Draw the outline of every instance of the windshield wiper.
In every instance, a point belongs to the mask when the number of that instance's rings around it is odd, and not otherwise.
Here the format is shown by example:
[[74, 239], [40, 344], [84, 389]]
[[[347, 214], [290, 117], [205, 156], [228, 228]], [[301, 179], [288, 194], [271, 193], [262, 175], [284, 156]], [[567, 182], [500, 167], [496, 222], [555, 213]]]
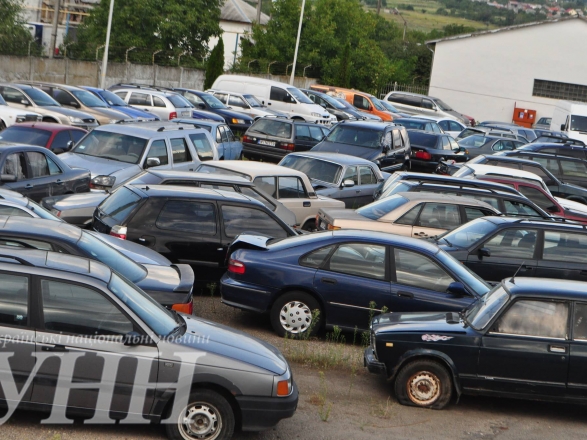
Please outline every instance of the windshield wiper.
[[447, 239], [444, 237], [439, 238], [443, 240], [451, 247], [453, 247], [452, 243]]

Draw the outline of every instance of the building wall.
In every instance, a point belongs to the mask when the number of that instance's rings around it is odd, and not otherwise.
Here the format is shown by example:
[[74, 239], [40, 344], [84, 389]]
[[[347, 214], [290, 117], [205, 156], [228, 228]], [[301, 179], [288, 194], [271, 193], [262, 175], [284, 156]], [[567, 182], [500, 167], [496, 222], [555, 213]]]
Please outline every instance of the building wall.
[[[224, 56], [225, 60], [224, 69], [229, 70], [233, 65], [235, 61], [240, 56], [241, 52], [240, 41], [246, 32], [251, 32], [252, 28], [251, 24], [221, 20], [219, 24], [223, 32], [222, 36], [224, 45]], [[210, 38], [209, 45], [210, 51], [214, 48], [218, 42], [218, 38]], [[235, 47], [236, 49], [236, 58], [235, 57]]]
[[551, 116], [557, 100], [532, 96], [534, 79], [538, 79], [576, 84], [587, 85], [587, 22], [579, 19], [575, 19], [539, 25], [456, 40], [443, 41], [436, 44], [429, 94], [440, 98], [456, 110], [479, 120], [492, 120], [511, 121], [515, 106], [537, 111], [537, 118]]

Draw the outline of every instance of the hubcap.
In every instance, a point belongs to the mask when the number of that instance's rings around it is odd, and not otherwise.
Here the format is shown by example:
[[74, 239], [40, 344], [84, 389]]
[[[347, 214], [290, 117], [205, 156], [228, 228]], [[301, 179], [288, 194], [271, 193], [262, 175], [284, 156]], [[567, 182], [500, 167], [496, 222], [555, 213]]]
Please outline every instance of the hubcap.
[[217, 438], [220, 434], [222, 430], [222, 421], [218, 410], [210, 404], [197, 402], [189, 405], [179, 419], [179, 429], [182, 436], [185, 440], [199, 439], [212, 440]]
[[280, 322], [284, 329], [290, 333], [297, 334], [307, 331], [311, 325], [312, 321], [312, 314], [310, 308], [304, 303], [297, 301], [291, 301], [283, 306], [280, 312]]
[[426, 371], [420, 371], [412, 376], [407, 383], [407, 389], [408, 395], [411, 401], [418, 405], [423, 406], [431, 405], [433, 403], [440, 397], [440, 381], [437, 376], [430, 372]]

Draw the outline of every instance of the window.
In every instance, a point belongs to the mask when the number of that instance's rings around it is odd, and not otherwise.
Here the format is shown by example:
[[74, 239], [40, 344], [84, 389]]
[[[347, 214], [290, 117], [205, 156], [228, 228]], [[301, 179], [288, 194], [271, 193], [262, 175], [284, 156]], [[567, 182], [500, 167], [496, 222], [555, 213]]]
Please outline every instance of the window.
[[357, 167], [353, 166], [351, 166], [346, 169], [343, 179], [343, 183], [346, 180], [352, 180], [356, 186], [359, 184], [357, 171]]
[[[242, 108], [248, 108], [243, 99], [237, 96], [230, 96], [229, 99], [228, 105], [230, 106], [234, 106]], [[226, 101], [222, 101], [225, 103], [226, 103]]]
[[63, 149], [63, 150], [67, 149], [67, 143], [72, 140], [71, 139], [69, 132], [70, 131], [65, 130], [56, 134], [51, 145], [51, 150], [59, 149]]
[[574, 177], [585, 178], [587, 175], [587, 168], [584, 162], [577, 161], [561, 160], [560, 163], [564, 177]]
[[401, 148], [403, 145], [402, 138], [400, 130], [392, 130], [393, 145], [393, 149]]
[[164, 108], [166, 107], [165, 103], [161, 98], [156, 96], [152, 96], [153, 104], [154, 107], [160, 107]]
[[200, 161], [206, 161], [214, 159], [214, 150], [208, 139], [204, 133], [198, 133], [196, 134], [190, 134], [189, 136], [194, 146], [199, 157]]
[[313, 126], [309, 126], [310, 134], [311, 139], [315, 141], [320, 141], [324, 138], [325, 134], [324, 133], [320, 127]]
[[229, 96], [225, 93], [214, 93], [214, 96], [224, 104], [227, 104], [227, 96]]
[[448, 121], [449, 125], [449, 131], [461, 132], [464, 128], [463, 126], [454, 121]]
[[0, 205], [0, 215], [9, 216], [28, 217], [32, 217], [32, 215], [21, 209], [13, 207]]
[[543, 218], [536, 210], [524, 203], [515, 201], [508, 200], [504, 200], [504, 204], [506, 215], [514, 216], [529, 217], [536, 217]]
[[[441, 130], [437, 123], [430, 123], [429, 125], [429, 129], [428, 127], [426, 128], [433, 132], [439, 134], [443, 132]], [[449, 147], [448, 149], [450, 149]]]
[[426, 203], [419, 218], [418, 226], [442, 229], [453, 229], [461, 224], [459, 210], [458, 206], [449, 204], [431, 203]]
[[229, 142], [225, 126], [219, 126], [218, 129], [220, 136], [222, 142]]
[[178, 163], [189, 162], [192, 160], [185, 138], [175, 138], [170, 140], [173, 160], [174, 163]]
[[514, 229], [513, 228], [500, 231], [482, 246], [490, 249], [492, 258], [498, 257], [506, 258], [529, 259], [533, 259], [536, 245], [536, 230]]
[[127, 163], [138, 164], [148, 142], [148, 139], [106, 131], [93, 130], [78, 143], [73, 151], [75, 153], [81, 153], [88, 156], [100, 157]]
[[341, 244], [332, 255], [329, 262], [329, 270], [356, 276], [381, 280], [385, 280], [386, 276], [386, 251], [385, 246], [359, 243]]
[[240, 192], [244, 195], [252, 198], [259, 201], [265, 205], [266, 207], [272, 211], [275, 211], [276, 207], [276, 206], [263, 196], [257, 192], [253, 189], [248, 187], [241, 186], [240, 188]]
[[413, 208], [401, 217], [395, 222], [396, 224], [409, 225], [414, 225], [415, 222], [420, 212], [423, 205], [424, 204], [421, 204]]
[[141, 200], [142, 198], [129, 189], [124, 187], [119, 187], [115, 192], [105, 199], [99, 207], [100, 210], [107, 216], [113, 219], [118, 223], [123, 222], [127, 217], [131, 213]]
[[576, 302], [575, 307], [573, 323], [573, 340], [587, 340], [587, 304], [577, 303]]
[[51, 251], [60, 251], [60, 248], [57, 247], [46, 241], [36, 240], [28, 238], [4, 236], [0, 236], [0, 245], [9, 247], [22, 248], [28, 248]]
[[273, 87], [272, 85], [270, 92], [270, 100], [278, 101], [283, 102], [290, 102], [289, 94], [283, 89], [279, 87]]
[[12, 175], [16, 176], [17, 180], [23, 180], [28, 178], [28, 170], [27, 165], [25, 161], [23, 153], [14, 153], [7, 156], [4, 165], [2, 169], [1, 174], [5, 174]]
[[422, 99], [421, 103], [421, 107], [425, 109], [434, 109], [434, 105], [433, 102], [427, 99]]
[[223, 133], [220, 126], [218, 126], [216, 132], [216, 141], [217, 143], [221, 143], [223, 142], [222, 135]]
[[278, 177], [279, 187], [279, 199], [288, 198], [308, 198], [304, 186], [301, 180], [297, 177]]
[[167, 201], [156, 220], [156, 226], [162, 229], [182, 231], [204, 235], [215, 235], [217, 222], [214, 205], [209, 203], [204, 203], [180, 200]]
[[326, 258], [330, 253], [333, 247], [334, 246], [327, 246], [311, 252], [307, 254], [300, 259], [300, 265], [313, 268], [319, 268], [323, 263]]
[[363, 216], [374, 220], [378, 220], [408, 202], [408, 200], [400, 195], [397, 194], [381, 199], [357, 209], [355, 212]]
[[23, 93], [16, 89], [8, 87], [2, 87], [1, 90], [2, 97], [4, 98], [7, 103], [12, 103], [21, 104], [21, 100], [25, 100], [29, 101]]
[[62, 105], [67, 106], [72, 106], [72, 103], [76, 103], [77, 102], [73, 96], [69, 93], [58, 89], [52, 89], [52, 93], [48, 91], [43, 88], [43, 90], [47, 92], [48, 94], [53, 96], [54, 99]]
[[498, 320], [492, 329], [493, 332], [500, 333], [551, 338], [565, 339], [567, 334], [568, 310], [568, 304], [561, 302], [533, 301], [534, 300], [519, 300], [512, 305]]
[[396, 278], [398, 284], [406, 285], [439, 292], [446, 292], [449, 286], [454, 280], [447, 272], [427, 257], [417, 253], [401, 249], [394, 249]]
[[86, 133], [84, 131], [78, 130], [72, 130], [70, 131], [72, 139], [74, 143], [75, 144], [84, 137]]
[[450, 150], [451, 148], [450, 143], [447, 137], [443, 137], [441, 138], [442, 142], [442, 149], [445, 150]]
[[0, 310], [0, 324], [14, 326], [27, 326], [28, 322], [28, 305], [29, 283], [28, 277], [19, 275], [12, 275], [4, 273], [0, 273], [0, 302], [2, 306]]
[[488, 215], [492, 215], [491, 213], [487, 213], [486, 211], [479, 208], [467, 207], [465, 207], [465, 213], [468, 221], [474, 220], [474, 219]]
[[545, 80], [535, 79], [533, 89], [532, 95], [541, 97], [564, 100], [572, 100], [576, 101], [587, 102], [587, 86], [585, 85], [558, 82]]
[[222, 214], [224, 226], [224, 232], [227, 237], [234, 237], [243, 232], [247, 231], [251, 231], [275, 238], [285, 238], [289, 235], [284, 228], [273, 218], [267, 213], [258, 209], [241, 206], [234, 206], [222, 205]]
[[153, 141], [147, 156], [149, 158], [158, 158], [160, 162], [160, 165], [168, 165], [168, 155], [167, 148], [166, 144], [164, 140], [157, 140]]
[[556, 176], [560, 176], [561, 174], [559, 167], [558, 160], [555, 158], [533, 157], [524, 157], [525, 159], [532, 160], [540, 164], [545, 168]]
[[300, 140], [311, 141], [312, 139], [310, 135], [310, 131], [308, 126], [304, 125], [297, 125], [297, 124], [293, 126], [295, 127], [296, 139]]
[[234, 186], [230, 185], [211, 184], [201, 183], [200, 188], [208, 189], [225, 191], [232, 192], [236, 192]]
[[[544, 169], [538, 166], [528, 165], [526, 164], [522, 164], [521, 169], [525, 171], [531, 172], [541, 177], [547, 186], [555, 184], [554, 180], [552, 179], [550, 175], [546, 173]], [[506, 163], [495, 162], [495, 165], [501, 166], [505, 166], [507, 167]], [[516, 166], [512, 166], [511, 168], [517, 168]], [[515, 163], [511, 165], [517, 165]]]
[[45, 155], [41, 153], [37, 152], [26, 152], [27, 157], [31, 168], [32, 176], [30, 177], [35, 178], [42, 177], [50, 175], [49, 168]]
[[258, 177], [254, 179], [255, 185], [261, 190], [274, 198], [277, 198], [277, 193], [276, 188], [275, 177]]
[[129, 101], [129, 105], [151, 106], [151, 102], [150, 95], [142, 93], [132, 92]]
[[292, 125], [291, 123], [274, 119], [259, 119], [254, 123], [248, 131], [250, 133], [258, 133], [262, 135], [276, 136], [289, 139], [292, 135]]
[[133, 324], [117, 307], [100, 293], [88, 288], [73, 284], [50, 280], [41, 280], [41, 287], [43, 307], [43, 317], [45, 330], [57, 332], [88, 336], [110, 335], [117, 336], [122, 336], [133, 330]]
[[353, 105], [359, 109], [364, 110], [371, 110], [371, 107], [368, 99], [367, 98], [360, 95], [355, 94], [353, 100]]
[[550, 261], [570, 262], [577, 263], [587, 263], [587, 254], [584, 252], [587, 247], [587, 235], [582, 234], [566, 233], [555, 231], [545, 231], [544, 238], [544, 242], [543, 259]]
[[360, 180], [360, 184], [362, 185], [377, 184], [378, 180], [370, 166], [360, 166], [359, 168]]
[[449, 121], [445, 121], [447, 120], [443, 121], [439, 121], [438, 124], [444, 131], [452, 131], [454, 130], [450, 130]]
[[519, 185], [518, 188], [519, 192], [538, 205], [540, 208], [545, 209], [551, 208], [556, 206], [553, 201], [549, 198], [543, 193], [537, 189], [523, 185]]
[[63, 173], [62, 172], [60, 168], [58, 166], [51, 158], [47, 157], [46, 158], [49, 170], [49, 174], [51, 175], [55, 175]]

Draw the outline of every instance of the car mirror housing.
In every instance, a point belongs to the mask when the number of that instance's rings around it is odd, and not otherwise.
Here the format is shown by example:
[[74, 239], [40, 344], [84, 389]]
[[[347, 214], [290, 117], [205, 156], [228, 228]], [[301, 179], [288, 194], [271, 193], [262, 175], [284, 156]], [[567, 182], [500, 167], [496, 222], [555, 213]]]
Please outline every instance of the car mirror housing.
[[206, 108], [205, 104], [201, 103], [199, 103], [198, 106], [200, 109], [205, 110]]
[[347, 179], [343, 181], [343, 187], [353, 187], [355, 185], [354, 181], [350, 179]]
[[10, 174], [1, 174], [0, 177], [0, 181], [3, 182], [16, 182], [17, 180], [16, 175]]
[[468, 294], [464, 286], [461, 282], [454, 282], [450, 283], [447, 289], [447, 292], [455, 295], [456, 296], [467, 296]]
[[30, 104], [30, 102], [28, 100], [24, 99], [23, 99], [19, 102], [22, 104], [26, 106], [29, 106]]
[[480, 248], [478, 252], [479, 257], [490, 257], [491, 255], [490, 249], [483, 247], [484, 248]]
[[146, 167], [148, 168], [158, 166], [161, 164], [160, 159], [155, 157], [148, 157], [146, 161]]
[[69, 105], [76, 108], [80, 108], [80, 107], [79, 103], [75, 102], [76, 101], [71, 101], [70, 103], [69, 101]]
[[74, 142], [70, 140], [70, 141], [67, 142], [66, 146], [65, 151], [69, 151], [73, 148], [74, 144]]

